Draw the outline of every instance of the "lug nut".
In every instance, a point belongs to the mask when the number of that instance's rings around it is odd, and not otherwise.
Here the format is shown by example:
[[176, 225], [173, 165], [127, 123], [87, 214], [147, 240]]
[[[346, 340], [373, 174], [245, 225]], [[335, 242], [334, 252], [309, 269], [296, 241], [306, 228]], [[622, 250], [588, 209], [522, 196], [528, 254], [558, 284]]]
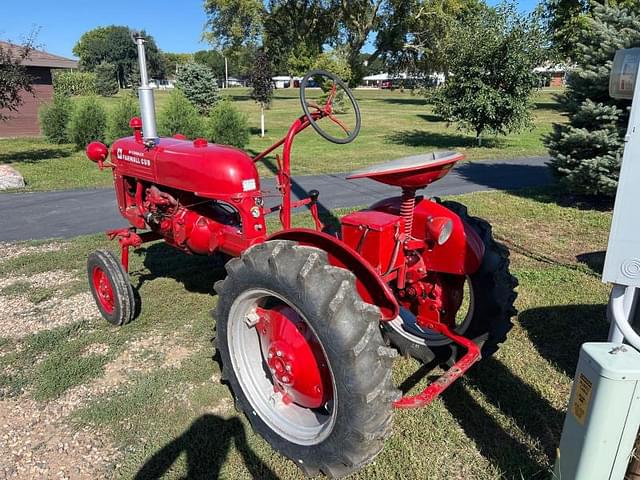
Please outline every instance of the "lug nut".
[[283, 354], [282, 351], [278, 350], [277, 352], [276, 350], [276, 354], [278, 357], [282, 357]]
[[290, 373], [292, 370], [291, 366], [288, 364], [286, 365], [285, 366], [285, 370]]
[[285, 375], [282, 378], [282, 382], [287, 383], [291, 380], [290, 379], [289, 376]]
[[272, 359], [273, 358], [273, 354], [274, 353], [270, 352], [268, 354], [268, 359]]
[[246, 315], [245, 320], [246, 324], [250, 327], [251, 327], [255, 326], [258, 322], [260, 318], [258, 314], [255, 312], [250, 312], [250, 313]]

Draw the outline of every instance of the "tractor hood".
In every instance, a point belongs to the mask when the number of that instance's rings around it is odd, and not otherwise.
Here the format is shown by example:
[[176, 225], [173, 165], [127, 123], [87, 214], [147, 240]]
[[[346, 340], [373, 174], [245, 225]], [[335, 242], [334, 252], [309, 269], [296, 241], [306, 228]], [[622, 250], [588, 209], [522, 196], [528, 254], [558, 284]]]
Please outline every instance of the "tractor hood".
[[252, 159], [244, 151], [228, 146], [209, 144], [205, 139], [188, 140], [177, 138], [160, 138], [157, 146], [149, 149], [132, 137], [117, 140], [111, 147], [111, 161], [118, 166], [118, 174], [148, 180], [157, 184], [195, 193], [199, 196], [214, 198], [259, 190], [260, 186], [257, 170]]

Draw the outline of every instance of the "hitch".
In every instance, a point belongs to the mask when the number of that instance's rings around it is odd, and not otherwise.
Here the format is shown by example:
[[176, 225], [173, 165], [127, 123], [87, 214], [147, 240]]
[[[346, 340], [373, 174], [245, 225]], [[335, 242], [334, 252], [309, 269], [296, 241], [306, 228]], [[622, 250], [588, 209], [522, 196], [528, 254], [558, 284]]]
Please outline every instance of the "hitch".
[[474, 341], [462, 336], [456, 334], [447, 327], [444, 323], [436, 322], [434, 323], [430, 322], [428, 328], [446, 336], [459, 345], [467, 349], [467, 353], [451, 367], [439, 378], [418, 394], [410, 396], [405, 396], [393, 403], [395, 408], [403, 409], [424, 407], [430, 403], [460, 377], [465, 374], [474, 363], [479, 360], [481, 356], [479, 348]]

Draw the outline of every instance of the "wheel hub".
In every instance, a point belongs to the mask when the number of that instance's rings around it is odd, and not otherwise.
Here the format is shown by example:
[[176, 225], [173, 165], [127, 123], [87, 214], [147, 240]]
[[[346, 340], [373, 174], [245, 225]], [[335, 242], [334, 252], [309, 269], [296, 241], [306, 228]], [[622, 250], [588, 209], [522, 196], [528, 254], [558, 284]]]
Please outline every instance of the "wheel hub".
[[112, 313], [114, 306], [114, 301], [113, 290], [109, 279], [104, 271], [98, 267], [95, 267], [93, 271], [92, 279], [94, 287], [101, 305], [107, 313]]
[[260, 342], [263, 355], [271, 375], [275, 391], [281, 393], [283, 402], [287, 404], [293, 402], [301, 406], [309, 408], [317, 408], [322, 406], [329, 400], [331, 388], [327, 388], [330, 377], [320, 346], [313, 336], [308, 334], [308, 330], [306, 324], [294, 310], [287, 306], [278, 306], [271, 309], [256, 308], [257, 319], [256, 327], [260, 336]]

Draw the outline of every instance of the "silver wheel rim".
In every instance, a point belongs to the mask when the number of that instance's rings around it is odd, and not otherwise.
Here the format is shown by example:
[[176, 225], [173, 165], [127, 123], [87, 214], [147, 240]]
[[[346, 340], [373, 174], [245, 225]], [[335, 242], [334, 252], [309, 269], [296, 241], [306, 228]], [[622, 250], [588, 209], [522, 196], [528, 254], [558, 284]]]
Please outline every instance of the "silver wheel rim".
[[[436, 347], [450, 344], [451, 340], [445, 336], [427, 329], [421, 329], [415, 322], [415, 317], [409, 312], [403, 309], [398, 317], [386, 323], [390, 328], [408, 340], [419, 345], [430, 347]], [[462, 335], [467, 331], [472, 319], [475, 305], [473, 287], [469, 276], [465, 276], [465, 283], [468, 287], [468, 302], [467, 312], [464, 318], [457, 326], [454, 330], [457, 334]], [[404, 310], [405, 314], [404, 319], [402, 316]]]
[[[300, 311], [275, 292], [264, 289], [248, 289], [238, 296], [230, 308], [227, 330], [228, 346], [234, 373], [252, 409], [249, 415], [257, 415], [269, 428], [288, 441], [302, 445], [315, 445], [327, 438], [333, 429], [337, 414], [336, 403], [337, 399], [334, 376], [328, 364], [332, 380], [333, 400], [324, 410], [306, 408], [293, 403], [284, 405], [281, 394], [274, 392], [273, 384], [261, 350], [259, 335], [255, 327], [249, 325], [245, 320], [247, 315], [255, 310], [261, 300], [270, 297], [276, 298], [296, 311], [317, 338], [317, 334]], [[327, 357], [323, 347], [323, 354]]]

